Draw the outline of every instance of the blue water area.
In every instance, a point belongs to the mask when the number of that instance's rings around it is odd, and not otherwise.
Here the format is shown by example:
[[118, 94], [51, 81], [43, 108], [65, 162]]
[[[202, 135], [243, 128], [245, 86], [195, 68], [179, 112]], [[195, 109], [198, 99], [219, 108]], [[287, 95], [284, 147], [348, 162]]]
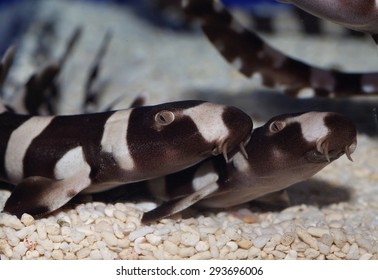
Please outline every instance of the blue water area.
[[0, 57], [4, 52], [7, 47], [12, 44], [17, 44], [18, 40], [27, 29], [30, 23], [33, 18], [36, 5], [36, 1], [24, 0], [0, 0]]

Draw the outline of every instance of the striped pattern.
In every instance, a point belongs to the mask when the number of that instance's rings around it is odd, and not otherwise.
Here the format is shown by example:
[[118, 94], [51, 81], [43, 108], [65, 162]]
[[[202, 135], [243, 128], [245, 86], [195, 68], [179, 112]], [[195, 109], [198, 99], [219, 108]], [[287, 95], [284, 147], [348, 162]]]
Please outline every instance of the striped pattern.
[[332, 21], [354, 30], [370, 34], [375, 38], [378, 34], [378, 6], [376, 0], [355, 0], [351, 1], [339, 0], [284, 0], [287, 2], [291, 3], [304, 10], [318, 17]]
[[324, 97], [334, 97], [360, 95], [374, 95], [378, 94], [378, 72], [368, 73], [347, 73], [315, 67], [295, 59], [291, 58], [270, 46], [262, 39], [257, 35], [241, 26], [231, 15], [228, 11], [221, 6], [219, 2], [211, 0], [187, 0], [184, 9], [188, 16], [200, 20], [202, 24], [202, 29], [210, 41], [223, 57], [241, 73], [247, 77], [252, 79], [258, 73], [262, 79], [262, 84], [268, 87], [275, 87], [283, 91], [287, 94], [293, 96], [311, 97], [315, 96]]
[[308, 179], [330, 163], [345, 154], [349, 157], [356, 147], [356, 128], [350, 120], [339, 114], [324, 112], [309, 112], [297, 114], [282, 115], [273, 118], [263, 126], [255, 129], [252, 133], [251, 139], [245, 148], [248, 158], [244, 157], [241, 152], [236, 153], [228, 164], [220, 157], [210, 158], [199, 164], [180, 172], [168, 175], [163, 179], [154, 180], [149, 182], [149, 189], [152, 194], [166, 202], [149, 212], [145, 213], [142, 220], [146, 224], [179, 212], [194, 204], [206, 207], [224, 208], [240, 204], [286, 188], [295, 183]]
[[[0, 115], [0, 179], [16, 185], [3, 210], [19, 216], [26, 212], [37, 216], [55, 210], [66, 203], [79, 192], [96, 192], [115, 187], [121, 184], [144, 180], [176, 172], [193, 165], [212, 155], [214, 150], [228, 153], [249, 139], [252, 128], [252, 122], [249, 116], [236, 108], [199, 101], [182, 101], [151, 106], [145, 106], [125, 110], [92, 114], [47, 117], [20, 115], [4, 111]], [[169, 123], [164, 123], [164, 116], [172, 117]]]
[[5, 155], [5, 160], [6, 166], [7, 176], [10, 182], [15, 182], [20, 181], [23, 177], [23, 169], [19, 167], [23, 165], [23, 161], [26, 153], [31, 143], [37, 136], [41, 134], [44, 129], [49, 125], [53, 117], [32, 117], [29, 119], [16, 129], [12, 133], [9, 140]]

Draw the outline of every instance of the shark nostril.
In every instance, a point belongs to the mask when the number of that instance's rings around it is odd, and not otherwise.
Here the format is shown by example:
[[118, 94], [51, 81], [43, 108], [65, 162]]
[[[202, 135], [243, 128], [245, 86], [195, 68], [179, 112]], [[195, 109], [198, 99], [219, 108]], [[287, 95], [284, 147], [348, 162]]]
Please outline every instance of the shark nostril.
[[350, 161], [354, 161], [353, 160], [351, 156], [351, 155], [355, 150], [357, 145], [357, 141], [355, 139], [354, 141], [351, 145], [347, 145], [344, 149], [344, 151], [347, 157]]
[[324, 155], [328, 162], [330, 162], [329, 151], [329, 140], [325, 138], [321, 138], [317, 143], [317, 148], [318, 152], [319, 152]]

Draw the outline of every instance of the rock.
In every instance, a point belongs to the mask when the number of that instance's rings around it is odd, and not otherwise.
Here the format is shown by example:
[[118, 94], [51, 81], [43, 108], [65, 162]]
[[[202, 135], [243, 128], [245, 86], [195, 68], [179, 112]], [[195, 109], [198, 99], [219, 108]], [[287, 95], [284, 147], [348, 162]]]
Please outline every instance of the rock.
[[134, 240], [140, 237], [142, 237], [150, 233], [154, 232], [154, 229], [148, 226], [144, 226], [146, 227], [143, 227], [129, 233], [128, 239], [131, 241], [135, 241]]
[[40, 221], [41, 222], [37, 222], [36, 227], [37, 232], [40, 239], [46, 239], [47, 237], [46, 227], [44, 222]]
[[253, 246], [251, 245], [253, 245], [251, 241], [244, 238], [237, 242], [237, 244], [239, 245], [237, 246], [243, 249], [247, 249], [247, 250]]
[[51, 254], [52, 258], [56, 260], [63, 260], [64, 256], [63, 252], [61, 251], [63, 250], [53, 250]]
[[367, 253], [363, 255], [358, 259], [361, 260], [370, 260], [371, 259], [373, 255], [369, 253]]
[[188, 247], [184, 248], [179, 248], [179, 250], [178, 255], [182, 258], [187, 258], [193, 256], [196, 252], [194, 248], [192, 247]]
[[97, 249], [93, 249], [95, 250], [90, 251], [90, 259], [95, 260], [101, 260], [102, 258], [102, 256], [99, 250]]
[[357, 260], [359, 257], [359, 249], [357, 244], [355, 243], [354, 242], [351, 246], [349, 251], [347, 255], [346, 256], [347, 259], [352, 260]]
[[36, 226], [35, 225], [32, 225], [28, 226], [24, 228], [23, 228], [16, 232], [16, 237], [21, 240], [22, 240], [29, 236], [36, 230]]
[[146, 236], [146, 240], [149, 241], [147, 242], [153, 245], [157, 245], [161, 243], [162, 239], [162, 237], [158, 235], [155, 235], [155, 232], [151, 234], [147, 234]]
[[181, 244], [182, 244], [189, 247], [193, 247], [199, 242], [200, 238], [199, 234], [198, 233], [186, 232], [181, 235]]
[[[192, 260], [206, 260], [211, 259], [211, 255], [209, 251], [203, 251], [205, 252], [200, 252], [191, 256], [189, 259]], [[190, 248], [185, 248], [188, 249]]]
[[217, 259], [219, 256], [219, 249], [216, 244], [216, 241], [214, 235], [209, 235], [208, 238], [209, 245], [210, 247], [210, 251], [212, 258], [213, 258]]
[[320, 254], [320, 252], [319, 251], [314, 249], [315, 248], [308, 248], [304, 253], [306, 257], [306, 259], [316, 259]]
[[324, 234], [330, 234], [330, 233], [329, 229], [325, 228], [317, 227], [309, 227], [308, 229], [307, 227], [307, 231], [310, 235], [321, 238]]
[[287, 260], [295, 260], [297, 259], [297, 255], [298, 255], [296, 251], [294, 250], [289, 250], [288, 253], [285, 258]]
[[253, 240], [253, 245], [257, 248], [262, 249], [270, 239], [270, 236], [261, 236], [257, 237], [257, 238]]
[[237, 250], [238, 248], [238, 246], [236, 242], [232, 241], [228, 242], [227, 241], [226, 245], [229, 249], [229, 251], [233, 252]]
[[91, 252], [92, 251], [88, 248], [84, 248], [82, 249], [77, 252], [76, 253], [77, 258], [79, 259], [83, 259], [89, 256]]
[[178, 246], [172, 242], [168, 240], [167, 240], [163, 242], [164, 246], [164, 249], [173, 256], [178, 254]]
[[296, 232], [298, 236], [301, 240], [307, 244], [312, 248], [316, 250], [318, 250], [318, 247], [317, 240], [311, 236], [308, 232], [303, 229], [299, 227], [297, 227]]
[[327, 245], [321, 242], [319, 242], [318, 245], [318, 249], [320, 253], [324, 255], [328, 255], [330, 252], [330, 247]]
[[82, 241], [85, 237], [85, 234], [74, 229], [70, 233], [70, 237], [72, 238], [72, 242], [76, 243], [77, 244]]
[[18, 230], [22, 229], [24, 226], [22, 223], [16, 216], [7, 214], [5, 213], [0, 213], [0, 226], [9, 227], [13, 229]]
[[123, 222], [126, 222], [127, 218], [127, 217], [125, 213], [125, 212], [119, 210], [115, 210], [114, 213], [114, 217], [119, 220]]
[[30, 215], [26, 213], [24, 213], [21, 217], [21, 221], [25, 226], [29, 226], [33, 224], [34, 222], [34, 218]]
[[104, 240], [107, 244], [109, 246], [117, 246], [118, 240], [114, 234], [113, 233], [104, 231], [104, 232], [101, 233], [101, 235]]
[[285, 232], [282, 236], [281, 240], [280, 241], [283, 245], [287, 246], [291, 245], [294, 241], [296, 236], [295, 233], [291, 232]]
[[332, 238], [333, 236], [334, 243], [335, 243], [337, 247], [342, 248], [345, 244], [347, 241], [346, 235], [345, 234], [343, 230], [341, 229], [336, 228], [332, 228], [330, 231]]
[[47, 233], [47, 234], [54, 235], [59, 235], [60, 233], [60, 228], [58, 224], [48, 224], [48, 226], [47, 224], [45, 228]]
[[209, 244], [203, 241], [199, 241], [195, 247], [195, 249], [199, 252], [208, 251], [210, 247]]

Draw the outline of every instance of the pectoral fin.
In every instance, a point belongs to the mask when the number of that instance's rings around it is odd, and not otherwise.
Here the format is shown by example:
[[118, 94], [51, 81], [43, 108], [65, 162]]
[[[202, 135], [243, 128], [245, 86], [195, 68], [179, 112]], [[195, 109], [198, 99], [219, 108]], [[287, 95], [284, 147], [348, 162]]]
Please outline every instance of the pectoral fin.
[[4, 211], [17, 216], [17, 217], [21, 217], [24, 212], [34, 216], [41, 216], [51, 212], [59, 208], [65, 204], [82, 190], [90, 185], [90, 179], [79, 172], [75, 176], [62, 180], [58, 180], [35, 176], [36, 177], [30, 177], [25, 179], [17, 185], [8, 199], [5, 204]]
[[156, 208], [144, 214], [142, 219], [142, 223], [150, 223], [172, 215], [178, 213], [194, 204], [202, 199], [218, 190], [218, 185], [215, 183], [211, 183], [205, 187], [185, 197], [165, 202]]

